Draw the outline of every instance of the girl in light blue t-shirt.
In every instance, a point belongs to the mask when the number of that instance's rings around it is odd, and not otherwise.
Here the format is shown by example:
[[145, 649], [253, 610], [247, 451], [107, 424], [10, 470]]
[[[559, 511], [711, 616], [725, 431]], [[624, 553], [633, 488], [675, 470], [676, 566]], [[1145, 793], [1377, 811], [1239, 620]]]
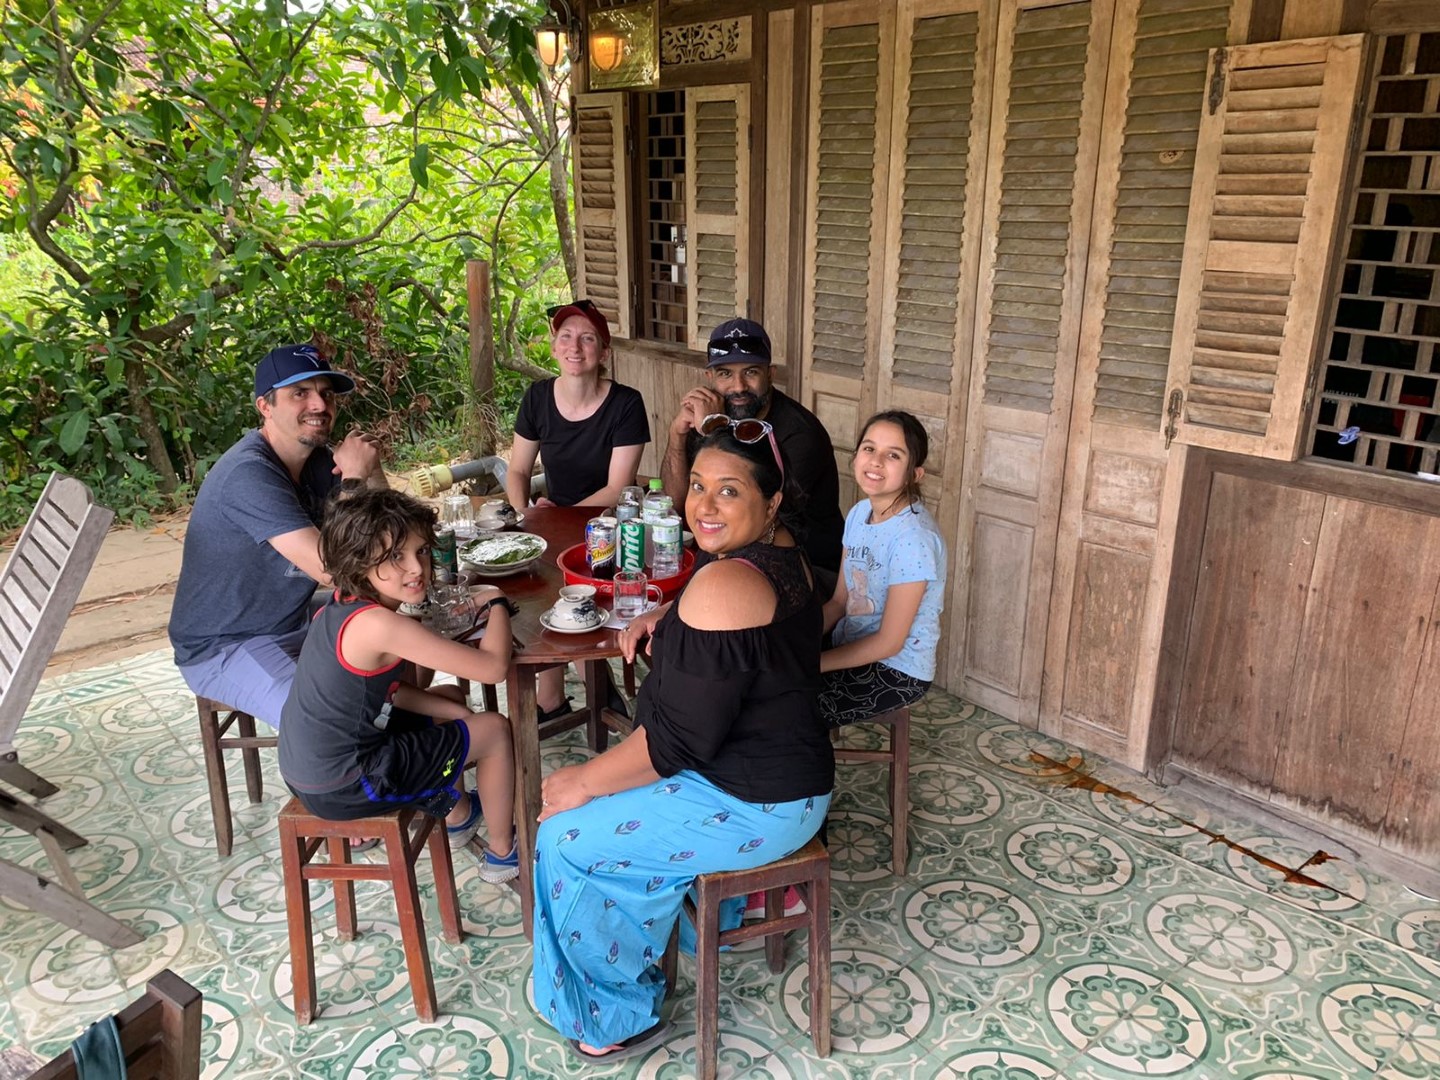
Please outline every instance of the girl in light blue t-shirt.
[[861, 721], [919, 700], [934, 679], [947, 561], [945, 546], [935, 522], [921, 501], [919, 486], [928, 449], [928, 436], [919, 421], [906, 411], [884, 411], [873, 416], [863, 427], [853, 462], [855, 482], [867, 497], [852, 508], [846, 519], [841, 573], [833, 596], [825, 606], [825, 625], [832, 645], [820, 656], [824, 683], [819, 700], [821, 712], [832, 726]]

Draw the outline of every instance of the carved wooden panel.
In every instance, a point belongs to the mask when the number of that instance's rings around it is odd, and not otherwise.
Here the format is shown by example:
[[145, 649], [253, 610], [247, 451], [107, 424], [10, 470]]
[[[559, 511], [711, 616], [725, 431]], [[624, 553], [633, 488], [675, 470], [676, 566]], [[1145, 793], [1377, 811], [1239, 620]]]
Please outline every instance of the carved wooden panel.
[[1077, 601], [1071, 611], [1070, 639], [1085, 644], [1071, 651], [1066, 674], [1066, 715], [1108, 731], [1123, 740], [1129, 728], [1128, 702], [1134, 678], [1141, 623], [1134, 616], [1144, 603], [1151, 564], [1148, 556], [1086, 542], [1078, 555]]

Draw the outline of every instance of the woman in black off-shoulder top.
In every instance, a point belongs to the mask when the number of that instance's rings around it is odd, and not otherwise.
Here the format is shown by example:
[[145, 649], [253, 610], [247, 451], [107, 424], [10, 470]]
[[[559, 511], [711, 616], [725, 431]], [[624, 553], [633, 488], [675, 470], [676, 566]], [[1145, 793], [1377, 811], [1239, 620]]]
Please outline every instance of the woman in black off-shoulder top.
[[[698, 873], [762, 866], [802, 847], [819, 829], [830, 800], [835, 765], [826, 727], [816, 711], [822, 614], [808, 561], [781, 519], [784, 464], [767, 423], [712, 417], [693, 466], [686, 508], [700, 551], [694, 576], [675, 602], [634, 622], [621, 639], [628, 656], [647, 635], [652, 668], [638, 698], [636, 731], [620, 745], [582, 765], [562, 767], [545, 780], [535, 875], [535, 1003], [584, 1060], [613, 1061], [664, 1041], [658, 1011], [666, 988], [658, 966], [686, 892]], [[738, 924], [742, 898], [721, 915], [725, 925]]]

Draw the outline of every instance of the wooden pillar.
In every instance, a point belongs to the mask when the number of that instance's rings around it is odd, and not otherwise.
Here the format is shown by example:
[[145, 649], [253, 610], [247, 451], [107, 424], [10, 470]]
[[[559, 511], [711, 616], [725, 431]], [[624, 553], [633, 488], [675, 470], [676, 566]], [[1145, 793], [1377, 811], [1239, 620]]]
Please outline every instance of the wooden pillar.
[[485, 260], [466, 260], [466, 274], [469, 344], [469, 371], [476, 409], [476, 438], [473, 452], [476, 458], [495, 452], [498, 435], [493, 401], [495, 378], [495, 352], [490, 301], [490, 268]]

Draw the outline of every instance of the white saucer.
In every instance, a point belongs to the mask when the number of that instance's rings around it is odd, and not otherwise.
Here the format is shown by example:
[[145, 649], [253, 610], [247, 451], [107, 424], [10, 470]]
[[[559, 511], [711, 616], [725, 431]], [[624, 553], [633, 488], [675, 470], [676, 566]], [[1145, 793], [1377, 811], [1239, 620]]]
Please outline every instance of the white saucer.
[[544, 629], [558, 633], [567, 634], [577, 634], [593, 632], [602, 628], [605, 620], [602, 618], [589, 625], [583, 626], [562, 624], [552, 621], [551, 616], [553, 608], [542, 613], [539, 617], [539, 621]]
[[525, 519], [525, 513], [517, 513], [515, 520], [510, 523], [486, 524], [477, 520], [475, 526], [478, 531], [494, 533], [503, 531], [510, 528], [515, 528], [521, 525]]

